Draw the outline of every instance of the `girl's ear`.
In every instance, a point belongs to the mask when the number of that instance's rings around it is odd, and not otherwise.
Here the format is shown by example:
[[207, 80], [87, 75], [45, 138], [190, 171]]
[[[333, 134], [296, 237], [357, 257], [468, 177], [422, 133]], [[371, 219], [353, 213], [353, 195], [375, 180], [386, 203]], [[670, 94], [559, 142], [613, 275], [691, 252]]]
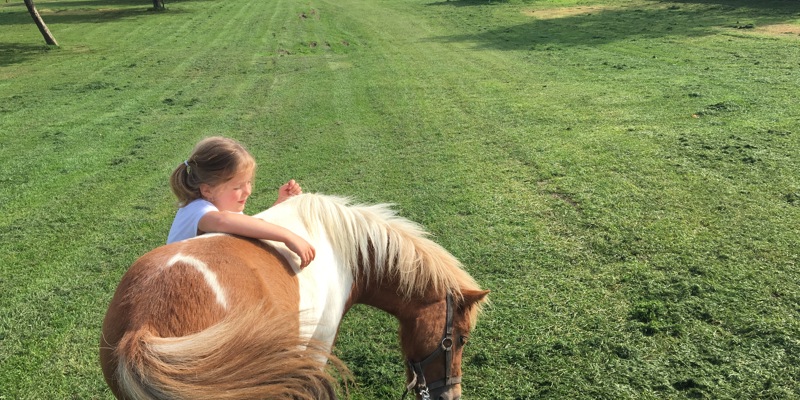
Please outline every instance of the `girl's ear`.
[[209, 201], [213, 197], [213, 193], [212, 188], [211, 186], [205, 183], [201, 183], [199, 187], [201, 196], [205, 199]]

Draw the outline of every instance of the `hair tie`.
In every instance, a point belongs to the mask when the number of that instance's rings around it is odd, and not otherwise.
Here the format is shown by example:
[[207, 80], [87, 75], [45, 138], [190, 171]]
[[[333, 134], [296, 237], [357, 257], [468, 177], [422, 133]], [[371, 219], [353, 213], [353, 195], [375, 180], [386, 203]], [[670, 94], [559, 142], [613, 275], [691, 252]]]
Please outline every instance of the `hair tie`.
[[186, 166], [187, 174], [191, 174], [191, 169], [188, 163], [188, 160], [186, 160], [182, 163]]

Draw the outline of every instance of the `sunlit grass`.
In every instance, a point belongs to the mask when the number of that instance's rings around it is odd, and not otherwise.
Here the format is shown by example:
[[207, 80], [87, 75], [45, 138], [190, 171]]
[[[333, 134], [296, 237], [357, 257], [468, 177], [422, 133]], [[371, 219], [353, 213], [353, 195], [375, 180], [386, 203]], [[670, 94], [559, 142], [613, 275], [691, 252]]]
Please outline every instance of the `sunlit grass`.
[[[800, 235], [799, 127], [800, 48], [797, 34], [765, 27], [798, 25], [800, 6], [790, 1], [431, 1], [290, 1], [167, 1], [167, 12], [148, 12], [148, 1], [40, 1], [36, 3], [62, 47], [46, 48], [20, 1], [0, 5], [0, 293], [0, 399], [109, 398], [97, 361], [100, 323], [118, 280], [133, 259], [163, 243], [176, 206], [167, 186], [168, 174], [202, 137], [220, 133], [244, 141], [259, 161], [258, 184], [247, 211], [254, 213], [273, 203], [278, 185], [293, 177], [308, 191], [347, 195], [364, 202], [393, 202], [403, 215], [424, 224], [493, 295], [464, 358], [464, 393], [472, 399], [800, 398], [798, 254]], [[355, 373], [354, 399], [398, 398], [404, 388], [404, 371], [391, 316], [359, 306], [345, 318], [336, 351]]]

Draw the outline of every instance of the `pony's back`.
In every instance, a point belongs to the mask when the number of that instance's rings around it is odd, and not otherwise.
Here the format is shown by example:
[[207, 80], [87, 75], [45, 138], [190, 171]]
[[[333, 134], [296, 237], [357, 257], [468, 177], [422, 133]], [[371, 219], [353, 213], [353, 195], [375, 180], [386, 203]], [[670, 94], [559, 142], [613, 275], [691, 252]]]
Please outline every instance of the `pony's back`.
[[158, 248], [143, 256], [131, 266], [119, 285], [104, 320], [100, 354], [104, 375], [116, 397], [130, 399], [244, 399], [257, 398], [326, 399], [335, 397], [335, 381], [324, 370], [323, 360], [330, 357], [324, 348], [299, 337], [297, 280], [285, 259], [263, 242], [224, 235], [210, 235]]

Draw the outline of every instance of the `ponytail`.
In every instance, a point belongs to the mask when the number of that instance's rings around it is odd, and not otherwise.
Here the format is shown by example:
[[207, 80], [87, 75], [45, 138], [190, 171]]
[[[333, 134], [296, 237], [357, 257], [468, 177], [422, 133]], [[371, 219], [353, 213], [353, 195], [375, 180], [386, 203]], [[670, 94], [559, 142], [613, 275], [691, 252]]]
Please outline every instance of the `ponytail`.
[[186, 205], [192, 201], [202, 197], [200, 192], [199, 183], [191, 176], [192, 172], [188, 160], [178, 165], [172, 173], [170, 179], [170, 184], [173, 194], [177, 197], [179, 206], [182, 207]]

